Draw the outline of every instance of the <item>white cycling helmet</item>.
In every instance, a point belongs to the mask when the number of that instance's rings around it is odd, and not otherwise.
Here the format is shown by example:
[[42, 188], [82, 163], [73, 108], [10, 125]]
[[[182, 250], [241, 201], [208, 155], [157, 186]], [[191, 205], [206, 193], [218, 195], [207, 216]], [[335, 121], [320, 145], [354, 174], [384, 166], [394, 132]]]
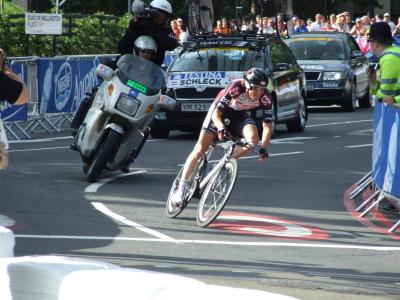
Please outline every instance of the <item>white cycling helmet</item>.
[[155, 41], [152, 37], [148, 36], [141, 36], [137, 38], [134, 43], [134, 50], [136, 55], [139, 55], [138, 51], [143, 50], [151, 51], [151, 52], [155, 53], [157, 49], [157, 45]]
[[170, 3], [166, 0], [154, 0], [149, 3], [150, 8], [151, 8], [159, 10], [164, 12], [168, 15], [171, 15], [172, 13], [172, 7]]

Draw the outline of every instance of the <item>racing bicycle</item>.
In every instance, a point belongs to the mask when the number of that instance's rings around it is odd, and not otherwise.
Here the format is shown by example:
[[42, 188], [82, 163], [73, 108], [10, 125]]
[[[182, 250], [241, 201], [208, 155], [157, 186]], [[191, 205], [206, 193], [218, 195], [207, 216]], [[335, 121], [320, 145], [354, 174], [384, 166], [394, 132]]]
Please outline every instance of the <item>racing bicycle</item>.
[[[178, 188], [183, 170], [183, 166], [173, 182], [167, 201], [166, 208], [166, 213], [168, 217], [173, 218], [177, 217], [186, 207], [194, 196], [200, 199], [196, 215], [197, 225], [203, 227], [207, 226], [215, 220], [226, 204], [231, 194], [236, 181], [238, 170], [237, 158], [232, 157], [236, 146], [247, 147], [254, 151], [247, 142], [242, 139], [237, 139], [229, 134], [226, 141], [221, 143], [217, 143], [217, 137], [207, 151], [198, 162], [189, 180], [189, 185], [185, 192], [183, 205], [177, 207], [172, 204], [171, 199]], [[210, 162], [210, 158], [214, 149], [222, 149], [225, 153], [216, 163], [211, 166], [207, 173], [207, 167]]]

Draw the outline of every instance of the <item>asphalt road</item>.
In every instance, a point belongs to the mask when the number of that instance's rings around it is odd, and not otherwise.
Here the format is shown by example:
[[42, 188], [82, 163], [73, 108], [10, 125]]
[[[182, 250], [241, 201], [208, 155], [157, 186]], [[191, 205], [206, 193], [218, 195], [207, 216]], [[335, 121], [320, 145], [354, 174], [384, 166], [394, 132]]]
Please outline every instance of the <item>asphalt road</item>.
[[171, 219], [165, 216], [165, 200], [174, 177], [195, 143], [196, 136], [175, 131], [168, 140], [149, 140], [127, 176], [117, 172], [109, 174], [97, 184], [89, 185], [84, 179], [78, 154], [69, 149], [70, 137], [60, 136], [41, 140], [11, 144], [11, 162], [8, 171], [0, 173], [0, 216], [0, 223], [5, 222], [16, 234], [15, 256], [39, 254], [60, 254], [111, 262], [125, 267], [145, 269], [184, 275], [212, 283], [266, 290], [306, 299], [400, 299], [400, 234], [389, 235], [364, 225], [346, 209], [343, 198], [345, 191], [371, 169], [372, 129], [372, 109], [359, 109], [353, 113], [345, 113], [336, 108], [311, 109], [307, 130], [299, 134], [289, 134], [281, 124], [269, 150], [272, 156], [265, 162], [260, 162], [254, 157], [247, 157], [239, 161], [239, 176], [234, 191], [221, 217], [207, 228], [196, 227], [196, 200], [177, 219]]

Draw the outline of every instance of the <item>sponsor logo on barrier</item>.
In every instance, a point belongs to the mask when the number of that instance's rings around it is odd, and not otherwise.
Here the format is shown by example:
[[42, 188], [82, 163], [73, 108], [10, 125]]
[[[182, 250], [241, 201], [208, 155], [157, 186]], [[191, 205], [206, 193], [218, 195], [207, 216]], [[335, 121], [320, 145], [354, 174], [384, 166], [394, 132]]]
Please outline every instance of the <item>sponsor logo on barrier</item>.
[[61, 66], [57, 74], [56, 81], [56, 86], [55, 105], [57, 110], [60, 111], [65, 107], [68, 102], [69, 98], [71, 94], [72, 86], [72, 69], [69, 62], [64, 62]]
[[97, 76], [96, 71], [96, 65], [94, 65], [94, 67], [89, 70], [84, 77], [80, 78], [79, 79], [78, 73], [75, 77], [75, 85], [73, 103], [73, 109], [74, 111], [85, 96], [86, 93], [90, 93], [92, 90], [92, 88], [98, 84]]

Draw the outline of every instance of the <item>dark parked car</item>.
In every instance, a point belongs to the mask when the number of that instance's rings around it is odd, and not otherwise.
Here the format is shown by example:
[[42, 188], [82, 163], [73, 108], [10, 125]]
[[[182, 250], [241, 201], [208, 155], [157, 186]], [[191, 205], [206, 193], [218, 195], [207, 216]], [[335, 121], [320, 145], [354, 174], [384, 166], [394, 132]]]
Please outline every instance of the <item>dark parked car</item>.
[[157, 138], [166, 138], [171, 130], [178, 130], [188, 132], [194, 132], [199, 131], [207, 111], [219, 92], [228, 85], [231, 80], [242, 77], [244, 72], [252, 67], [258, 67], [266, 70], [271, 79], [268, 88], [274, 98], [274, 124], [285, 123], [290, 131], [303, 131], [306, 125], [307, 113], [304, 99], [305, 95], [304, 74], [290, 50], [281, 39], [272, 35], [260, 37], [254, 36], [237, 36], [220, 37], [214, 36], [197, 37], [186, 43], [181, 51], [169, 67], [166, 74], [167, 82], [166, 95], [175, 99], [178, 103], [173, 111], [159, 111], [151, 127], [151, 136]]
[[355, 109], [357, 99], [360, 107], [370, 107], [369, 86], [367, 75], [369, 64], [368, 58], [363, 55], [353, 37], [345, 33], [331, 32], [311, 32], [295, 34], [290, 39], [284, 40], [292, 51], [305, 73], [307, 94], [306, 101], [307, 105], [331, 105], [336, 104], [341, 105], [344, 110], [351, 111]]

